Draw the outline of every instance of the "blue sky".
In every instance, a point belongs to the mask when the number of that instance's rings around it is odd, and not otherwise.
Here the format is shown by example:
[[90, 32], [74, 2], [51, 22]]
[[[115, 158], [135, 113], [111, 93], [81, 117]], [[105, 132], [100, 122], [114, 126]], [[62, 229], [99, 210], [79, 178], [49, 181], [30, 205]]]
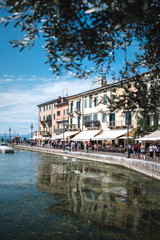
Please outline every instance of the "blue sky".
[[[38, 128], [38, 111], [37, 104], [54, 99], [67, 93], [70, 95], [97, 87], [97, 84], [92, 86], [93, 77], [86, 80], [75, 79], [72, 72], [68, 72], [64, 75], [59, 77], [51, 75], [53, 71], [49, 70], [50, 66], [45, 64], [46, 58], [44, 48], [42, 47], [43, 43], [43, 39], [37, 39], [35, 46], [31, 49], [25, 49], [20, 53], [18, 48], [14, 48], [10, 45], [9, 41], [13, 39], [21, 39], [21, 34], [16, 27], [14, 28], [10, 25], [4, 27], [0, 25], [0, 36], [1, 34], [0, 43], [0, 134], [9, 134], [9, 127], [11, 127], [11, 133], [26, 134], [30, 132], [30, 126], [33, 122], [34, 130], [35, 132]], [[121, 53], [118, 57], [119, 60], [114, 67], [116, 71], [118, 69], [123, 61], [124, 56]], [[131, 49], [129, 54], [133, 55], [133, 49]]]
[[[72, 72], [68, 72], [64, 75], [58, 78], [57, 75], [53, 76], [51, 70], [49, 70], [50, 66], [45, 64], [46, 59], [44, 50], [42, 46], [43, 44], [42, 39], [37, 39], [35, 46], [31, 49], [26, 49], [20, 53], [18, 48], [14, 48], [10, 45], [9, 41], [13, 39], [18, 39], [22, 37], [18, 29], [14, 29], [10, 26], [4, 27], [0, 25], [0, 36], [1, 34], [0, 43], [0, 134], [9, 134], [9, 127], [11, 127], [11, 133], [26, 134], [30, 132], [30, 126], [33, 122], [34, 131], [38, 129], [38, 111], [37, 104], [54, 99], [67, 93], [70, 95], [93, 88], [91, 80], [83, 80], [75, 79]], [[78, 84], [80, 80], [82, 84]]]

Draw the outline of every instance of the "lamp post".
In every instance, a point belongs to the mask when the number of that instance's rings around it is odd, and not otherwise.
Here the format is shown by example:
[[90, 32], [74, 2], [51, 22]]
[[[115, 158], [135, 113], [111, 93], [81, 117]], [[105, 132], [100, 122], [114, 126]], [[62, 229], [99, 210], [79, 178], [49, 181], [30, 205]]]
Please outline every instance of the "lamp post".
[[130, 154], [129, 143], [129, 112], [127, 109], [127, 148], [126, 157], [129, 158], [130, 158]]
[[65, 145], [64, 136], [65, 128], [64, 115], [63, 116], [63, 152], [65, 149]]
[[30, 127], [31, 131], [31, 147], [32, 145], [32, 141], [33, 129], [33, 124], [32, 122]]
[[9, 143], [11, 140], [11, 127], [9, 127]]

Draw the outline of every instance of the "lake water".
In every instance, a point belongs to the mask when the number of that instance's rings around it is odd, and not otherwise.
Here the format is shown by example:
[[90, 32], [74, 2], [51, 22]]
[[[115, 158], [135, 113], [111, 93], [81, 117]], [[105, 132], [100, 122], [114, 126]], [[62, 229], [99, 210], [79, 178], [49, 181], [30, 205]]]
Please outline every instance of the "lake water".
[[119, 167], [88, 161], [73, 159], [64, 159], [60, 156], [23, 151], [15, 151], [15, 154], [0, 154], [0, 240], [27, 240], [86, 239], [127, 240], [131, 239], [156, 240], [160, 239], [160, 183], [138, 173]]

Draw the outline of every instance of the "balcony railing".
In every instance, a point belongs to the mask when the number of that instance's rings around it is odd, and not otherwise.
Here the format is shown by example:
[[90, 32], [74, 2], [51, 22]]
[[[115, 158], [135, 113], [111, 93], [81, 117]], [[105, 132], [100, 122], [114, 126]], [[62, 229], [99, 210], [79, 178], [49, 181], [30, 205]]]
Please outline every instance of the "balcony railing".
[[79, 128], [77, 124], [66, 124], [67, 131], [68, 130], [72, 130], [70, 131], [75, 130], [80, 130], [80, 126]]
[[40, 122], [44, 127], [46, 124], [46, 122], [44, 121], [40, 121]]
[[68, 130], [65, 128], [66, 129], [60, 128], [58, 129], [54, 129], [53, 132], [57, 134], [59, 134], [64, 133], [62, 132]]
[[[107, 127], [112, 128], [119, 128], [124, 127], [122, 128], [127, 128], [127, 121], [126, 120], [122, 120], [120, 121], [111, 121], [107, 122]], [[131, 120], [129, 120], [129, 127], [133, 127], [133, 121]]]
[[44, 137], [50, 137], [51, 136], [51, 132], [47, 131], [40, 131], [40, 135]]
[[52, 122], [52, 120], [53, 119], [49, 118], [45, 120], [45, 123], [50, 126], [51, 126]]
[[68, 110], [68, 115], [73, 116], [73, 110]]
[[79, 108], [78, 108], [74, 109], [74, 111], [75, 113], [80, 115], [81, 113], [81, 109]]
[[94, 120], [90, 121], [85, 121], [84, 123], [85, 127], [90, 128], [98, 128], [96, 129], [100, 128], [100, 121], [98, 120]]

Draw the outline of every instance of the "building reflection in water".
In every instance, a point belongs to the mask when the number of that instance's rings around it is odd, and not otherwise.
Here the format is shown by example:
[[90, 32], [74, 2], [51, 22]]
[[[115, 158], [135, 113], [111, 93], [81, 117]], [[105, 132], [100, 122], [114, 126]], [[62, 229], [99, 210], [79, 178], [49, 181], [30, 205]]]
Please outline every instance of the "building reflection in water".
[[143, 198], [148, 194], [144, 185], [137, 181], [136, 174], [131, 177], [129, 170], [111, 166], [108, 166], [96, 163], [82, 161], [62, 160], [57, 159], [57, 161], [46, 162], [39, 167], [39, 171], [38, 186], [41, 191], [45, 192], [52, 193], [54, 198], [58, 203], [49, 207], [48, 211], [53, 214], [66, 215], [78, 219], [98, 224], [102, 226], [107, 226], [122, 229], [126, 229], [136, 230], [139, 223], [139, 219], [141, 216], [140, 203], [142, 196]]

